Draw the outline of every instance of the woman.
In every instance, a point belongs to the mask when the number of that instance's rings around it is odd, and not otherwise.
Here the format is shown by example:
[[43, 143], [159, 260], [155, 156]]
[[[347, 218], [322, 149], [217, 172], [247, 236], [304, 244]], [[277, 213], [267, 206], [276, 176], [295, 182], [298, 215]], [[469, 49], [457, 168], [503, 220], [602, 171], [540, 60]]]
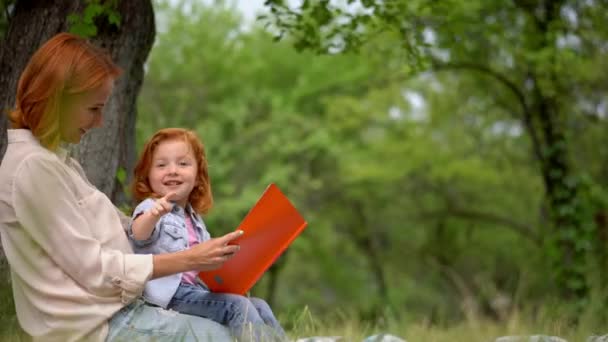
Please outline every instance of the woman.
[[10, 113], [12, 129], [8, 129], [8, 146], [0, 167], [0, 228], [2, 244], [11, 269], [12, 284], [18, 320], [25, 332], [40, 341], [97, 341], [140, 338], [161, 341], [184, 340], [228, 340], [227, 330], [201, 318], [175, 313], [144, 304], [139, 298], [147, 280], [187, 271], [216, 269], [238, 251], [238, 246], [227, 244], [241, 233], [235, 232], [200, 244], [186, 251], [155, 255], [134, 255], [121, 224], [121, 215], [107, 197], [88, 182], [81, 167], [61, 146], [65, 143], [78, 143], [89, 130], [102, 125], [102, 113], [120, 71], [101, 50], [75, 35], [62, 33], [53, 37], [35, 52], [22, 74], [18, 86], [15, 110]]

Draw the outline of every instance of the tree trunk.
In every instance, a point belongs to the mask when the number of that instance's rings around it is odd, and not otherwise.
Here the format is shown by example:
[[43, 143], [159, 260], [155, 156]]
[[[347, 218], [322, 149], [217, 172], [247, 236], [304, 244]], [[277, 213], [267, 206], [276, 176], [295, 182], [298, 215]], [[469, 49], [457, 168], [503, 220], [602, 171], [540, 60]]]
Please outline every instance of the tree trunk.
[[[548, 73], [537, 70], [529, 70], [528, 74], [534, 85], [529, 96], [532, 112], [527, 114], [531, 119], [526, 127], [531, 135], [536, 134], [540, 139], [537, 149], [542, 152], [540, 156], [540, 166], [546, 193], [546, 200], [551, 212], [552, 233], [549, 239], [550, 246], [556, 249], [558, 256], [554, 257], [552, 269], [561, 294], [566, 298], [580, 302], [588, 297], [590, 288], [586, 278], [587, 252], [583, 246], [587, 243], [593, 243], [590, 234], [585, 231], [585, 221], [593, 221], [593, 217], [583, 217], [586, 200], [580, 191], [579, 175], [571, 164], [571, 148], [567, 136], [567, 114], [560, 110], [557, 96], [551, 93], [563, 93], [568, 90], [560, 84], [559, 79], [555, 73], [554, 69]], [[548, 1], [531, 8], [521, 4], [533, 20], [539, 39], [530, 43], [531, 51], [540, 51], [551, 47], [554, 42], [549, 38], [550, 28], [559, 18], [564, 1]], [[547, 90], [540, 84], [541, 73], [546, 80], [551, 80], [553, 90]], [[549, 62], [553, 64], [557, 63], [554, 54]]]
[[269, 282], [266, 291], [266, 300], [270, 307], [274, 307], [276, 300], [277, 294], [277, 290], [279, 282], [280, 277], [279, 276], [284, 267], [286, 263], [289, 250], [285, 250], [281, 256], [275, 261], [273, 265], [269, 268], [268, 273]]
[[149, 0], [119, 1], [118, 10], [121, 16], [121, 24], [118, 30], [106, 23], [97, 24], [99, 32], [94, 40], [96, 44], [105, 48], [111, 53], [113, 59], [122, 69], [124, 73], [116, 82], [112, 96], [105, 111], [104, 128], [92, 131], [74, 150], [74, 154], [80, 162], [91, 182], [118, 205], [126, 204], [127, 196], [123, 190], [125, 185], [116, 177], [120, 168], [126, 172], [126, 183], [130, 182], [130, 177], [135, 161], [135, 139], [136, 99], [141, 87], [144, 73], [143, 66], [154, 41], [155, 32], [153, 8]]
[[[136, 100], [143, 78], [143, 65], [153, 44], [155, 34], [154, 13], [150, 0], [119, 1], [117, 10], [121, 17], [120, 27], [112, 26], [104, 17], [95, 23], [98, 30], [93, 42], [109, 51], [113, 59], [123, 70], [123, 74], [117, 81], [104, 113], [104, 126], [89, 133], [78, 146], [74, 146], [71, 152], [79, 160], [92, 183], [107, 195], [116, 205], [125, 204], [125, 195], [122, 190], [124, 185], [117, 181], [117, 171], [122, 167], [128, 176], [133, 167], [135, 158], [135, 140]], [[21, 73], [31, 56], [39, 46], [56, 34], [69, 29], [67, 19], [67, 15], [81, 13], [87, 5], [86, 1], [58, 0], [54, 1], [40, 0], [23, 0], [16, 2], [0, 55], [0, 107], [4, 112], [14, 106], [17, 84]], [[3, 156], [6, 146], [6, 135], [7, 119], [6, 115], [0, 115], [0, 161]]]
[[562, 117], [553, 104], [551, 100], [541, 95], [536, 96], [538, 119], [538, 131], [543, 138], [545, 152], [541, 161], [541, 167], [548, 205], [551, 209], [551, 218], [553, 225], [552, 237], [549, 242], [558, 248], [560, 256], [553, 261], [554, 265], [553, 269], [562, 295], [566, 298], [575, 300], [587, 298], [589, 292], [589, 288], [585, 274], [586, 270], [580, 266], [586, 265], [586, 250], [577, 247], [578, 243], [591, 237], [584, 230], [581, 204], [584, 200], [581, 196], [578, 182], [574, 181], [576, 175], [569, 162], [570, 158], [567, 139]]
[[381, 303], [389, 303], [389, 292], [381, 254], [381, 249], [379, 241], [381, 233], [374, 230], [374, 224], [369, 222], [364, 209], [364, 205], [359, 201], [353, 201], [352, 206], [353, 214], [357, 221], [359, 226], [354, 228], [352, 232], [352, 237], [358, 247], [363, 253], [367, 260], [376, 284], [378, 292], [378, 297], [369, 313], [371, 319], [374, 320], [381, 316], [383, 308]]
[[[149, 0], [119, 1], [117, 10], [121, 16], [121, 23], [119, 29], [104, 20], [97, 22], [98, 33], [92, 41], [110, 52], [114, 61], [122, 68], [124, 73], [116, 83], [105, 112], [104, 127], [91, 132], [72, 152], [82, 164], [91, 182], [118, 204], [124, 203], [125, 197], [122, 191], [122, 184], [116, 180], [117, 171], [122, 168], [129, 173], [133, 166], [135, 157], [134, 142], [134, 128], [136, 116], [135, 101], [143, 79], [143, 65], [153, 44], [155, 33], [153, 8]], [[0, 108], [6, 110], [13, 107], [18, 79], [33, 52], [43, 43], [57, 33], [68, 30], [67, 15], [74, 13], [81, 13], [86, 6], [85, 1], [60, 0], [51, 2], [43, 0], [25, 0], [16, 2], [0, 60], [0, 89], [7, 90], [0, 93]], [[0, 147], [5, 148], [7, 119], [4, 114], [0, 120]]]

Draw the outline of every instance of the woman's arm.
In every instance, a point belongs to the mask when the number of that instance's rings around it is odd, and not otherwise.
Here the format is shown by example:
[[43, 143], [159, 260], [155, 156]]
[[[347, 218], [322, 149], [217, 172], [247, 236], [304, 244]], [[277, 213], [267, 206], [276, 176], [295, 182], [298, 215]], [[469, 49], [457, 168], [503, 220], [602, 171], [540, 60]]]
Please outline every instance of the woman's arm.
[[115, 206], [116, 211], [118, 215], [122, 226], [124, 231], [127, 232], [128, 230], [128, 228], [131, 222], [131, 218], [124, 213], [121, 209]]
[[[186, 251], [160, 255], [135, 254], [112, 248], [104, 248], [98, 238], [96, 229], [112, 229], [108, 227], [96, 227], [97, 222], [91, 222], [82, 215], [83, 208], [72, 191], [74, 176], [61, 166], [60, 162], [51, 156], [35, 155], [23, 160], [18, 166], [18, 176], [13, 184], [12, 200], [17, 219], [28, 236], [42, 251], [32, 251], [31, 262], [37, 273], [49, 264], [37, 263], [36, 253], [44, 252], [58, 268], [90, 293], [105, 296], [111, 296], [119, 293], [125, 302], [140, 294], [145, 282], [152, 277], [159, 277], [185, 271], [217, 269], [237, 251], [240, 247], [227, 244], [239, 236], [239, 231], [201, 243]], [[98, 215], [116, 215], [116, 208], [107, 200], [108, 205], [97, 207]]]
[[230, 242], [243, 234], [241, 230], [229, 233], [221, 237], [208, 240], [200, 243], [187, 250], [179, 252], [164, 254], [153, 255], [153, 271], [152, 278], [157, 278], [177, 273], [195, 270], [202, 271], [207, 271], [220, 268], [222, 264], [231, 258], [239, 249], [239, 245], [229, 245]]
[[[50, 258], [55, 266], [90, 293], [100, 296], [110, 296], [119, 295], [126, 301], [140, 293], [143, 286], [153, 273], [153, 259], [151, 255], [140, 255], [128, 253], [127, 249], [118, 246], [129, 246], [117, 240], [113, 248], [103, 247], [98, 237], [102, 235], [108, 238], [117, 227], [97, 226], [111, 223], [119, 225], [114, 206], [100, 193], [92, 193], [85, 201], [76, 196], [75, 190], [77, 186], [72, 172], [54, 156], [41, 153], [30, 155], [18, 165], [17, 176], [13, 184], [12, 202], [17, 220], [27, 236], [39, 248], [30, 252], [32, 272], [47, 272], [48, 262], [43, 262], [42, 258], [37, 258], [35, 254], [44, 254]], [[86, 207], [89, 201], [96, 201], [92, 207]], [[99, 220], [91, 220], [91, 216], [97, 216]]]

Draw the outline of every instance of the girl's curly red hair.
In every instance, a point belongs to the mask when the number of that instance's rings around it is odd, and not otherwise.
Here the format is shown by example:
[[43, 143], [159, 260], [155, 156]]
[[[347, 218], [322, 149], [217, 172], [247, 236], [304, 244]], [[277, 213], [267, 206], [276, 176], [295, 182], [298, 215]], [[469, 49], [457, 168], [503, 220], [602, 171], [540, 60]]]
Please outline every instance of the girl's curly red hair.
[[152, 162], [153, 155], [156, 148], [161, 142], [175, 140], [181, 140], [187, 143], [190, 147], [196, 160], [198, 168], [198, 172], [196, 180], [196, 184], [189, 196], [189, 202], [193, 208], [198, 213], [207, 213], [211, 208], [213, 204], [213, 199], [211, 188], [206, 155], [203, 144], [198, 138], [194, 132], [180, 128], [165, 128], [156, 132], [144, 146], [143, 151], [134, 169], [134, 181], [132, 187], [133, 196], [135, 200], [140, 201], [150, 197], [158, 198], [160, 194], [155, 194], [150, 185], [148, 177]]

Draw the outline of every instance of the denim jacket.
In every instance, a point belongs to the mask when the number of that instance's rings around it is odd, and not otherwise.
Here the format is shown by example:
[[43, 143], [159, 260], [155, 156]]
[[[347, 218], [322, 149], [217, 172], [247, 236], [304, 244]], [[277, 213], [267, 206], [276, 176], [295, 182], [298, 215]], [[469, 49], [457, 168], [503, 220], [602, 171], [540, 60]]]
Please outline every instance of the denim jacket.
[[[140, 254], [159, 254], [175, 252], [184, 250], [188, 248], [188, 232], [185, 223], [185, 215], [190, 215], [200, 242], [209, 240], [210, 236], [202, 219], [194, 210], [189, 203], [185, 210], [178, 205], [175, 205], [172, 211], [162, 216], [157, 223], [148, 239], [144, 240], [136, 240], [133, 235], [131, 223], [128, 228], [128, 236], [135, 253]], [[146, 283], [144, 293], [144, 298], [151, 303], [166, 308], [174, 295], [181, 281], [182, 273], [175, 274], [151, 280]], [[155, 200], [150, 197], [140, 203], [135, 209], [132, 216], [132, 220], [141, 214], [149, 210], [154, 206]]]

